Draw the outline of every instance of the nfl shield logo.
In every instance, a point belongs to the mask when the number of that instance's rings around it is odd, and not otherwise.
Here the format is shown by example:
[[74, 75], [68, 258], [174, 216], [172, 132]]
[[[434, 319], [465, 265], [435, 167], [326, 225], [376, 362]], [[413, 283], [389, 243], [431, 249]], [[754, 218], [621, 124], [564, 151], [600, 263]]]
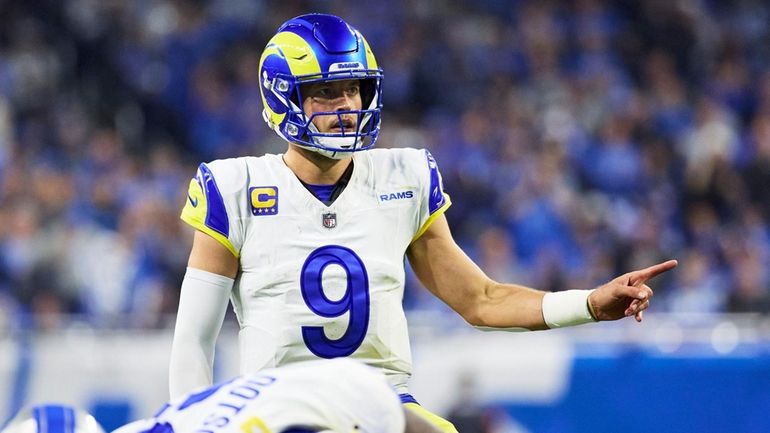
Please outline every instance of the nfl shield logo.
[[322, 216], [322, 223], [325, 228], [331, 229], [336, 227], [337, 222], [336, 217], [336, 213], [324, 213]]

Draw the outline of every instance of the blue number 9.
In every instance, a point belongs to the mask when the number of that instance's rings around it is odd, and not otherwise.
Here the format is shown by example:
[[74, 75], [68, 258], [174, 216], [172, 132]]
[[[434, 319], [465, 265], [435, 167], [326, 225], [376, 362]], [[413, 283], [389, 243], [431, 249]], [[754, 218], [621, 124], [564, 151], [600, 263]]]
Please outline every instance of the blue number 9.
[[[368, 276], [362, 260], [351, 250], [343, 246], [330, 245], [318, 248], [309, 255], [302, 267], [300, 282], [301, 293], [306, 304], [317, 315], [329, 318], [338, 317], [349, 311], [349, 324], [347, 330], [339, 339], [333, 340], [327, 337], [322, 326], [302, 326], [303, 340], [310, 351], [317, 356], [324, 358], [332, 358], [349, 356], [362, 344], [368, 328], [370, 301]], [[347, 283], [344, 295], [337, 301], [330, 300], [323, 291], [322, 277], [324, 269], [331, 264], [337, 264], [345, 270], [347, 277]]]

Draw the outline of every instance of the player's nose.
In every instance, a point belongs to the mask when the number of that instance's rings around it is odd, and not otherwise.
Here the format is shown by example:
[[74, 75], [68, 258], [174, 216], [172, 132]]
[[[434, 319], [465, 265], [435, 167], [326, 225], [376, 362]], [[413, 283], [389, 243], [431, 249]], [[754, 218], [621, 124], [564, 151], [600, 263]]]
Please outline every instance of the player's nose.
[[352, 109], [353, 105], [353, 98], [345, 93], [342, 93], [339, 98], [337, 98], [335, 107], [335, 111], [348, 111]]

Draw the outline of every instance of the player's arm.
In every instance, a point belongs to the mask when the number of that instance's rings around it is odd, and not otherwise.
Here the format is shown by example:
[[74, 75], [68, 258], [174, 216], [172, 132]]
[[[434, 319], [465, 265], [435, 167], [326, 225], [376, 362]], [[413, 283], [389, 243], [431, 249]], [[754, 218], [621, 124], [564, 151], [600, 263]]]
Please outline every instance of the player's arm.
[[222, 243], [205, 233], [196, 230], [188, 263], [188, 268], [183, 281], [171, 352], [169, 378], [170, 394], [172, 399], [184, 394], [198, 387], [211, 385], [213, 378], [212, 373], [215, 343], [223, 322], [234, 280], [239, 267], [238, 260]]
[[439, 215], [422, 235], [412, 242], [407, 252], [410, 263], [420, 281], [433, 293], [461, 315], [466, 321], [475, 326], [498, 328], [522, 328], [534, 330], [585, 323], [596, 320], [615, 320], [628, 316], [635, 316], [639, 322], [642, 316], [642, 311], [648, 307], [653, 292], [646, 284], [647, 280], [676, 266], [678, 262], [671, 260], [645, 269], [627, 273], [593, 290], [572, 290], [550, 294], [519, 285], [499, 283], [489, 278], [460, 248], [454, 241], [444, 215]]
[[466, 321], [475, 326], [500, 327], [514, 327], [530, 329], [546, 329], [541, 310], [541, 304], [544, 293], [523, 286], [512, 284], [500, 284], [491, 279], [466, 255], [453, 239], [445, 215], [439, 215], [423, 234], [411, 244], [407, 251], [407, 257], [416, 275], [426, 288], [460, 314]]
[[188, 261], [188, 267], [197, 269], [231, 278], [232, 280], [236, 277], [239, 265], [238, 258], [233, 255], [232, 252], [211, 236], [200, 231], [196, 230], [194, 235], [193, 244]]

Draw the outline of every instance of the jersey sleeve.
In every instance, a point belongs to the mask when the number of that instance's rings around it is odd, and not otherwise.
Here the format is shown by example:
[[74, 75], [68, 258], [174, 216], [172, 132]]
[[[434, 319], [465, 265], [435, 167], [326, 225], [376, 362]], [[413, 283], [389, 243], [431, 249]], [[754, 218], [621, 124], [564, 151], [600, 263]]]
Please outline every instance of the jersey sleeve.
[[417, 159], [417, 171], [420, 175], [421, 195], [419, 221], [419, 228], [412, 240], [413, 241], [417, 239], [429, 228], [431, 224], [451, 206], [451, 201], [450, 197], [444, 190], [442, 178], [436, 162], [434, 158], [428, 150], [421, 150]]
[[181, 213], [181, 219], [194, 228], [211, 236], [223, 245], [238, 259], [244, 238], [242, 222], [242, 208], [241, 203], [245, 198], [246, 176], [245, 167], [241, 167], [237, 159], [229, 159], [200, 164], [196, 175], [190, 182], [185, 205]]

